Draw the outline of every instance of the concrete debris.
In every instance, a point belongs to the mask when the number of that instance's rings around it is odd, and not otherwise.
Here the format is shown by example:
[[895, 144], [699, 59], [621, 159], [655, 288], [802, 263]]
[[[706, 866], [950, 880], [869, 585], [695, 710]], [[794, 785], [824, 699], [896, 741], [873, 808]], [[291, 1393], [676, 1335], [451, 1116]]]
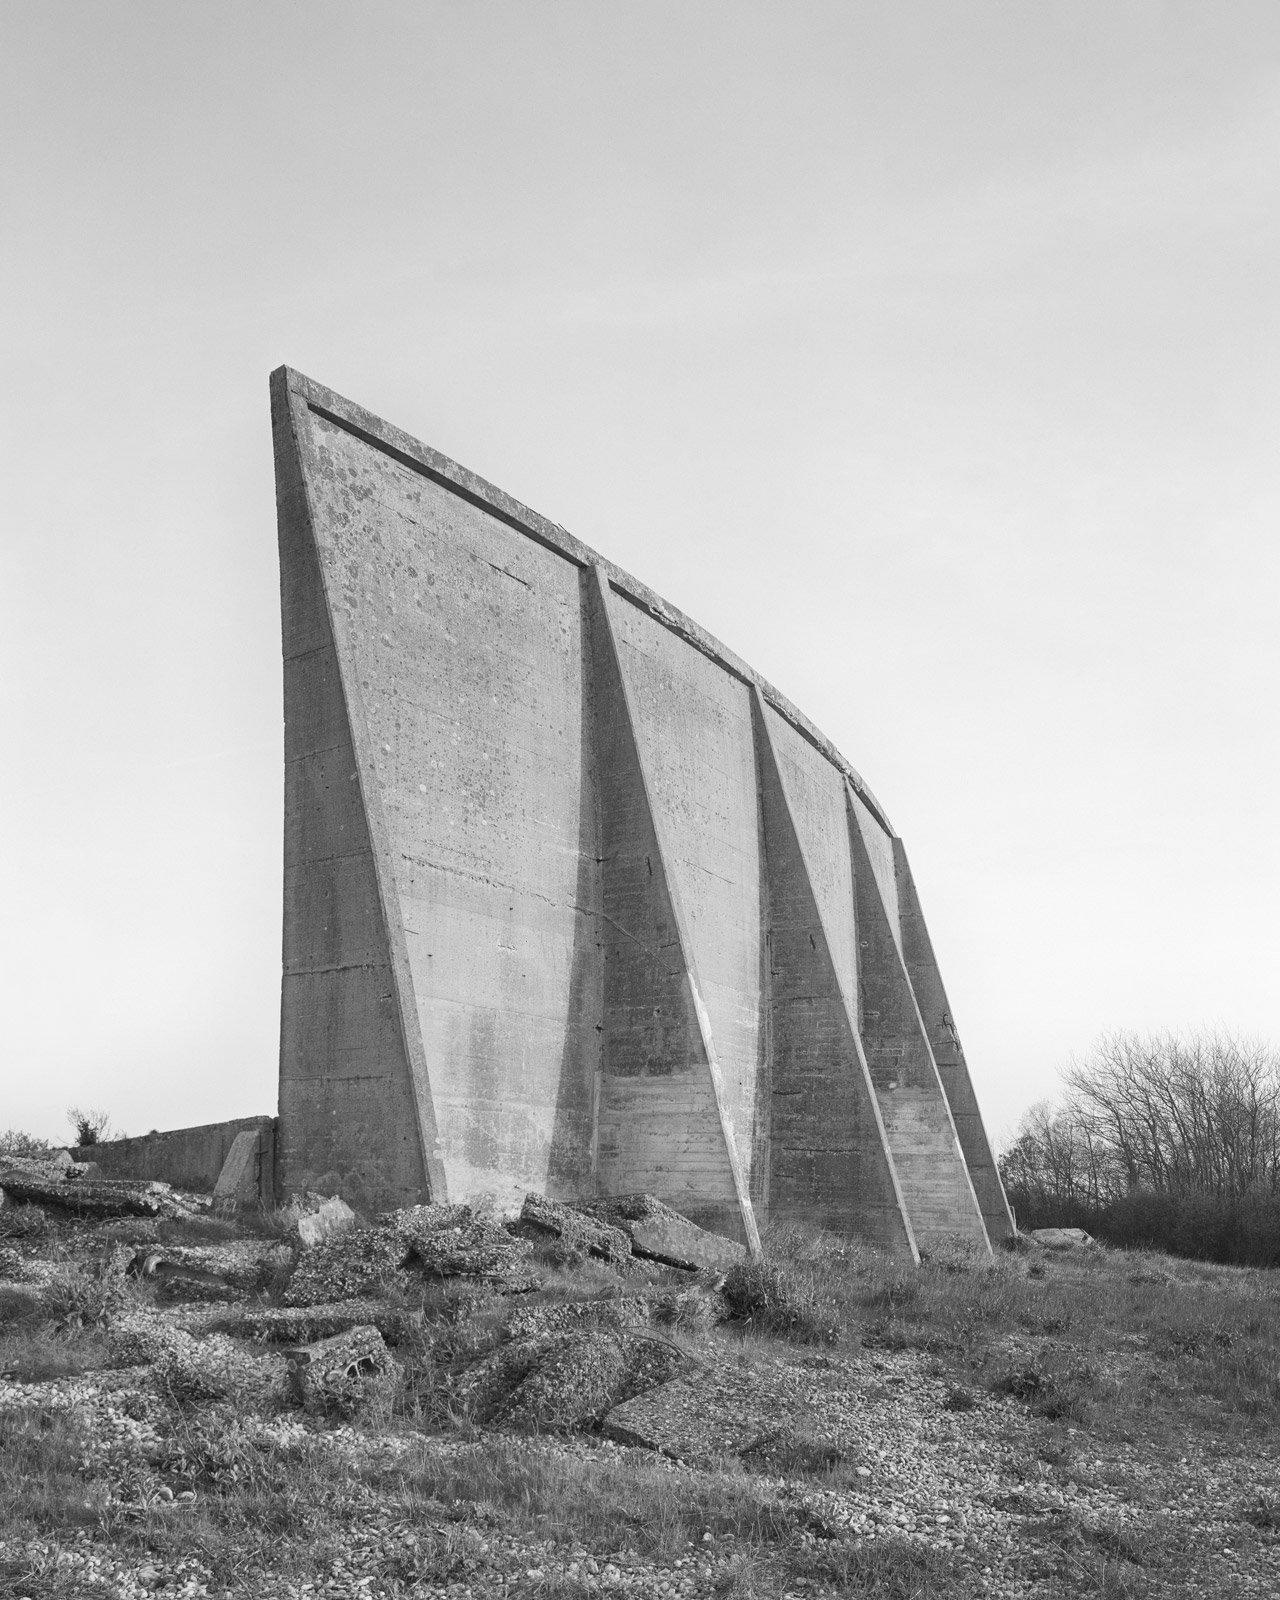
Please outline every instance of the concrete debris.
[[111, 1319], [108, 1341], [113, 1361], [119, 1366], [149, 1365], [159, 1360], [169, 1351], [189, 1348], [195, 1342], [191, 1335], [167, 1322], [138, 1309], [121, 1313]]
[[411, 1248], [430, 1235], [457, 1230], [471, 1224], [474, 1219], [472, 1206], [465, 1204], [421, 1204], [384, 1213], [378, 1217], [378, 1224], [391, 1230]]
[[339, 1300], [378, 1295], [391, 1284], [406, 1255], [405, 1247], [390, 1230], [379, 1228], [352, 1228], [304, 1251], [281, 1299], [286, 1306], [311, 1306]]
[[354, 1228], [357, 1224], [356, 1212], [339, 1196], [323, 1197], [308, 1194], [294, 1197], [284, 1209], [288, 1220], [287, 1231], [304, 1250], [312, 1249]]
[[247, 1306], [218, 1317], [211, 1330], [274, 1344], [301, 1345], [344, 1333], [359, 1325], [375, 1326], [385, 1339], [398, 1344], [412, 1331], [418, 1319], [403, 1306], [383, 1300], [360, 1298], [305, 1306]]
[[108, 1337], [113, 1358], [118, 1365], [149, 1365], [152, 1382], [163, 1397], [189, 1405], [232, 1397], [268, 1403], [284, 1396], [285, 1366], [280, 1356], [259, 1357], [248, 1353], [225, 1336], [215, 1334], [199, 1339], [158, 1317], [136, 1309], [113, 1317]]
[[601, 1332], [564, 1335], [552, 1341], [503, 1406], [500, 1419], [509, 1427], [531, 1432], [571, 1431], [593, 1423], [608, 1410], [621, 1386], [627, 1363], [625, 1348], [616, 1337]]
[[618, 1404], [603, 1418], [602, 1431], [619, 1442], [646, 1447], [691, 1464], [712, 1465], [728, 1456], [756, 1449], [786, 1426], [793, 1427], [805, 1421], [804, 1407], [797, 1409], [792, 1398], [771, 1386], [766, 1373], [744, 1367], [728, 1366], [683, 1373], [657, 1387]]
[[347, 1406], [363, 1398], [363, 1379], [388, 1371], [393, 1360], [380, 1332], [371, 1324], [355, 1326], [329, 1337], [287, 1350], [285, 1354], [288, 1363], [290, 1391], [295, 1402], [310, 1410]]
[[603, 1298], [521, 1307], [510, 1316], [506, 1325], [511, 1338], [543, 1337], [554, 1334], [586, 1331], [627, 1332], [638, 1330], [648, 1324], [650, 1312], [649, 1303], [641, 1296], [621, 1295]]
[[521, 1227], [534, 1234], [558, 1238], [570, 1249], [581, 1254], [591, 1254], [612, 1264], [621, 1264], [631, 1256], [631, 1243], [625, 1232], [600, 1218], [533, 1193], [525, 1196], [520, 1217]]
[[682, 1351], [660, 1339], [598, 1329], [519, 1338], [501, 1347], [450, 1380], [451, 1400], [456, 1408], [480, 1423], [497, 1423], [531, 1432], [567, 1432], [596, 1424], [613, 1406], [667, 1380], [688, 1362]]
[[580, 1209], [615, 1226], [627, 1234], [633, 1254], [668, 1265], [690, 1269], [726, 1270], [746, 1256], [743, 1245], [700, 1227], [653, 1196], [641, 1193], [614, 1197], [582, 1205]]
[[261, 1288], [273, 1269], [293, 1261], [288, 1247], [271, 1241], [239, 1240], [217, 1245], [152, 1247], [136, 1251], [125, 1267], [126, 1275], [155, 1282], [157, 1298], [166, 1301], [212, 1301], [232, 1299], [241, 1293]]
[[414, 1238], [409, 1252], [412, 1259], [429, 1277], [465, 1276], [483, 1279], [509, 1293], [536, 1287], [541, 1278], [530, 1261], [531, 1249], [527, 1241], [515, 1237], [499, 1224], [490, 1221], [474, 1220], [459, 1227], [421, 1232]]
[[1031, 1231], [1029, 1236], [1034, 1242], [1047, 1249], [1063, 1249], [1098, 1248], [1096, 1240], [1082, 1228], [1044, 1228]]
[[92, 1178], [76, 1170], [77, 1163], [67, 1169], [48, 1162], [6, 1157], [0, 1159], [0, 1190], [5, 1205], [16, 1202], [34, 1202], [91, 1217], [132, 1215], [149, 1217], [190, 1215], [191, 1208], [169, 1185], [153, 1181]]

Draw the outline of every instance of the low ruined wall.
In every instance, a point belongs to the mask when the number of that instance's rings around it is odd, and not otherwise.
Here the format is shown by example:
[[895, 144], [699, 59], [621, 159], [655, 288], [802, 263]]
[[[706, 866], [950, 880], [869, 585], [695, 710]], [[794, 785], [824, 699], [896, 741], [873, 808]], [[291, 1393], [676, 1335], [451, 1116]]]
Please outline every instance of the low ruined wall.
[[198, 1192], [212, 1192], [235, 1137], [243, 1131], [260, 1131], [260, 1194], [264, 1203], [271, 1203], [274, 1192], [275, 1119], [259, 1116], [166, 1131], [156, 1131], [137, 1137], [112, 1140], [72, 1150], [75, 1159], [96, 1162], [105, 1176], [161, 1180], [182, 1189]]

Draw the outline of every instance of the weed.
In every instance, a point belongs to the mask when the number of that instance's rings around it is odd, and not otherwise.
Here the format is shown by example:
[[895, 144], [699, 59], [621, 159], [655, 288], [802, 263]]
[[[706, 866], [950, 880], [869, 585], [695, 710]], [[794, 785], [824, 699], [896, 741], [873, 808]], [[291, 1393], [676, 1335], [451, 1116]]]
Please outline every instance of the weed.
[[9, 1328], [0, 1333], [0, 1373], [11, 1375], [20, 1382], [37, 1383], [80, 1374], [106, 1366], [109, 1357], [106, 1337], [100, 1329], [78, 1331], [59, 1338], [51, 1338], [47, 1324], [32, 1320]]
[[373, 1486], [381, 1497], [394, 1496], [404, 1503], [421, 1497], [492, 1509], [508, 1525], [526, 1532], [550, 1532], [598, 1550], [615, 1551], [621, 1541], [642, 1552], [660, 1555], [678, 1554], [709, 1531], [714, 1537], [726, 1535], [755, 1546], [774, 1546], [795, 1540], [804, 1527], [803, 1513], [739, 1465], [716, 1472], [680, 1471], [657, 1459], [621, 1459], [597, 1453], [567, 1456], [534, 1442], [489, 1434], [473, 1447], [443, 1453], [425, 1448], [416, 1464], [381, 1470], [371, 1468]]
[[791, 1426], [766, 1437], [742, 1453], [743, 1460], [772, 1474], [789, 1477], [827, 1474], [847, 1460], [848, 1451], [833, 1440], [808, 1428]]
[[1240, 1509], [1240, 1519], [1262, 1532], [1280, 1535], [1280, 1495], [1268, 1490], [1258, 1490]]
[[84, 1466], [87, 1437], [86, 1424], [67, 1412], [26, 1408], [0, 1411], [0, 1527], [15, 1528], [24, 1524], [44, 1532], [94, 1525], [109, 1496], [109, 1483]]
[[723, 1292], [734, 1318], [762, 1331], [805, 1343], [835, 1343], [839, 1336], [839, 1319], [835, 1304], [823, 1287], [817, 1272], [804, 1264], [786, 1265], [765, 1259], [737, 1262], [726, 1275]]
[[41, 1239], [50, 1231], [51, 1225], [45, 1211], [37, 1205], [30, 1202], [0, 1208], [0, 1237]]
[[847, 1597], [861, 1597], [865, 1600], [930, 1600], [945, 1595], [948, 1600], [961, 1600], [974, 1592], [957, 1555], [893, 1536], [887, 1536], [860, 1545], [836, 1541], [804, 1546], [787, 1552], [785, 1578], [790, 1582], [800, 1579]]
[[0, 1285], [0, 1329], [10, 1329], [39, 1318], [41, 1311], [38, 1296], [32, 1291]]
[[84, 1265], [63, 1267], [48, 1283], [41, 1295], [41, 1308], [57, 1330], [65, 1333], [85, 1328], [105, 1328], [112, 1314], [128, 1299], [124, 1279], [108, 1259]]

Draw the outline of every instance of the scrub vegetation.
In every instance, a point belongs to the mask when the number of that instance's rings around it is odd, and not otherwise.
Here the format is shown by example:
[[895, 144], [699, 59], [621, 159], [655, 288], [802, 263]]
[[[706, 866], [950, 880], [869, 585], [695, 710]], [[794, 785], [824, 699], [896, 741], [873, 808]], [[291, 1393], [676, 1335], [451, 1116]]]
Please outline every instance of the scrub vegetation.
[[[917, 1269], [835, 1236], [779, 1228], [766, 1238], [766, 1257], [717, 1274], [578, 1256], [553, 1242], [533, 1248], [534, 1287], [401, 1276], [361, 1310], [385, 1334], [390, 1360], [328, 1402], [302, 1405], [269, 1376], [285, 1370], [269, 1319], [290, 1319], [296, 1337], [328, 1336], [337, 1312], [287, 1304], [292, 1259], [287, 1218], [80, 1221], [0, 1211], [0, 1595], [414, 1595], [815, 1597], [1273, 1595], [1280, 1586], [1280, 1288], [1269, 1274], [1129, 1250], [937, 1250]], [[569, 1327], [662, 1345], [696, 1412], [713, 1413], [729, 1377], [743, 1397], [743, 1426], [732, 1443], [664, 1452], [635, 1441], [650, 1423], [558, 1413], [554, 1386], [537, 1414], [501, 1408], [501, 1383], [513, 1381], [532, 1330]], [[130, 1268], [140, 1246], [190, 1258], [262, 1261], [228, 1300], [182, 1302]], [[467, 1402], [483, 1372], [489, 1410]]]

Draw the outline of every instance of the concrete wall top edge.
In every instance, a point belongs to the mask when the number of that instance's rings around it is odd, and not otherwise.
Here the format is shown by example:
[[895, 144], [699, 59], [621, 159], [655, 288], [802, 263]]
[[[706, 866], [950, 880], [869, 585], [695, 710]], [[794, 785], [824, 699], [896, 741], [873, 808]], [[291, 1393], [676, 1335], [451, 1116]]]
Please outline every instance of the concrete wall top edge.
[[603, 557], [565, 530], [427, 445], [292, 368], [281, 366], [270, 375], [273, 391], [295, 395], [314, 412], [489, 513], [517, 531], [581, 567], [600, 566], [614, 590], [747, 685], [757, 687], [763, 696], [818, 752], [848, 778], [869, 810], [892, 838], [896, 836], [884, 810], [856, 770], [816, 726], [764, 678], [700, 626], [631, 575]]
[[[167, 1129], [153, 1129], [136, 1135], [123, 1135], [98, 1142], [104, 1146], [115, 1146], [140, 1142], [147, 1139], [189, 1135], [193, 1136], [204, 1135], [230, 1128], [239, 1129], [249, 1129], [257, 1125], [266, 1125], [275, 1122], [275, 1114], [265, 1113], [236, 1118], [228, 1118], [207, 1124], [191, 1125]], [[66, 1146], [62, 1148], [81, 1148], [88, 1150], [93, 1146]]]

